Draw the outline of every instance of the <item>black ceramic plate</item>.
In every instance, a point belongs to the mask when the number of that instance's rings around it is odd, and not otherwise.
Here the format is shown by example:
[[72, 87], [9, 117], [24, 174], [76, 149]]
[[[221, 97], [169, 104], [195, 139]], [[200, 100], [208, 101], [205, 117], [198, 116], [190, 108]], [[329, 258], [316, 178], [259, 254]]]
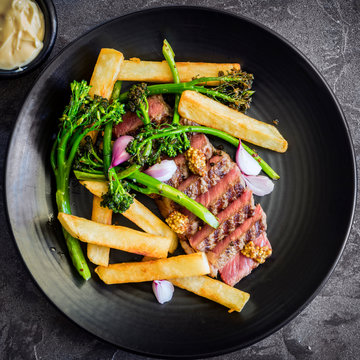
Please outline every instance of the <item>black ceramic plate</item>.
[[[250, 20], [224, 13], [202, 8], [177, 7], [155, 9], [123, 16], [94, 29], [71, 44], [50, 64], [37, 81], [24, 104], [15, 127], [9, 150], [6, 177], [6, 196], [10, 222], [18, 248], [33, 277], [49, 298], [61, 311], [85, 329], [105, 340], [131, 351], [160, 356], [204, 356], [229, 352], [251, 344], [275, 331], [300, 312], [325, 282], [337, 262], [346, 241], [352, 221], [356, 183], [354, 156], [347, 126], [338, 104], [326, 83], [310, 63], [292, 46], [270, 30]], [[59, 227], [48, 220], [57, 212], [54, 203], [54, 187], [49, 162], [49, 152], [57, 121], [68, 99], [70, 82], [75, 79], [89, 79], [99, 51], [103, 47], [115, 48], [124, 52], [126, 58], [135, 57], [151, 60], [162, 60], [161, 45], [164, 38], [168, 39], [175, 50], [178, 60], [225, 62], [240, 62], [244, 69], [255, 74], [255, 93], [250, 115], [267, 122], [279, 119], [279, 128], [289, 143], [289, 150], [284, 155], [264, 150], [260, 153], [281, 175], [273, 193], [259, 200], [268, 215], [268, 235], [274, 250], [272, 258], [237, 285], [237, 287], [250, 293], [251, 297], [243, 312], [230, 314], [221, 306], [177, 288], [172, 302], [160, 306], [154, 299], [150, 283], [109, 286], [102, 284], [95, 275], [86, 284], [77, 276], [70, 265]], [[90, 216], [90, 197], [81, 187], [74, 185], [72, 203], [75, 214]]]

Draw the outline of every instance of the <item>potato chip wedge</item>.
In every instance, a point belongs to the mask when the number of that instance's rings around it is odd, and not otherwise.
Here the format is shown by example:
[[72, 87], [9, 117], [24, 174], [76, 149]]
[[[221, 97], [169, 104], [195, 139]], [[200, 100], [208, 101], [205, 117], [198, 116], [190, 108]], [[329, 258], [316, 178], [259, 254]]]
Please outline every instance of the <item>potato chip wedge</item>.
[[210, 271], [209, 265], [205, 254], [200, 252], [188, 255], [182, 255], [164, 259], [154, 260], [143, 262], [139, 262], [111, 264], [107, 267], [100, 266], [95, 269], [95, 271], [106, 284], [114, 284], [134, 282], [139, 282], [166, 279], [208, 274]]
[[101, 224], [96, 222], [72, 215], [59, 212], [58, 218], [64, 228], [74, 237], [84, 242], [116, 249], [147, 256], [162, 258], [166, 257], [171, 243], [171, 239], [138, 231], [126, 227]]
[[113, 49], [104, 48], [100, 51], [92, 76], [90, 82], [90, 84], [92, 87], [89, 92], [90, 96], [99, 95], [105, 98], [110, 99], [115, 82], [118, 78], [119, 74], [124, 58], [122, 53]]
[[195, 91], [184, 91], [181, 97], [178, 110], [180, 115], [185, 118], [196, 122], [205, 126], [221, 130], [236, 137], [262, 147], [270, 149], [279, 152], [285, 152], [288, 146], [287, 142], [276, 128], [275, 126], [259, 121], [248, 116]]
[[218, 280], [213, 279], [207, 276], [197, 276], [193, 277], [187, 277], [172, 279], [169, 280], [176, 286], [184, 289], [216, 302], [230, 309], [229, 312], [236, 311], [240, 312], [251, 296], [247, 293], [242, 291], [228, 285]]
[[[138, 81], [164, 83], [169, 82], [173, 82], [173, 76], [166, 61], [141, 61], [140, 59], [134, 58], [135, 59], [125, 60], [121, 69], [118, 79], [126, 81]], [[181, 82], [191, 81], [195, 77], [217, 77], [220, 71], [226, 73], [233, 69], [240, 70], [240, 65], [237, 63], [215, 63], [193, 62], [177, 62], [176, 65], [179, 72]]]
[[[108, 266], [109, 262], [109, 257], [110, 249], [109, 247], [101, 246], [89, 243], [87, 245], [87, 255], [90, 261], [95, 264], [98, 265]], [[94, 195], [93, 200], [92, 217], [92, 221], [99, 222], [99, 223], [111, 225], [112, 223], [112, 210], [111, 210], [100, 205], [102, 199]]]
[[[171, 244], [169, 250], [170, 253], [173, 253], [176, 249], [178, 245], [178, 241], [176, 233], [165, 223], [154, 214], [138, 200], [134, 199], [134, 203], [130, 207], [129, 209], [121, 214], [130, 220], [139, 227], [146, 232], [151, 234], [166, 237], [171, 239]], [[100, 197], [108, 191], [108, 186], [107, 182], [93, 181], [79, 181], [84, 186], [93, 194]]]

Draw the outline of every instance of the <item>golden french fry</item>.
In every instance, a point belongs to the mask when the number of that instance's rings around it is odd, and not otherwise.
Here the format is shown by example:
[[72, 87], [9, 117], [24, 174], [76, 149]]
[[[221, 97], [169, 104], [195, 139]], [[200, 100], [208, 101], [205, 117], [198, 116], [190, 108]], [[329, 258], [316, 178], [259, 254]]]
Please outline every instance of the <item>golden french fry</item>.
[[119, 74], [124, 58], [122, 53], [113, 49], [102, 48], [100, 52], [90, 81], [90, 84], [92, 87], [89, 92], [90, 96], [99, 95], [105, 98], [110, 99], [115, 82], [118, 78]]
[[[135, 58], [129, 60], [125, 60], [120, 71], [118, 79], [126, 81], [139, 81], [163, 83], [169, 82], [173, 82], [173, 77], [169, 67], [166, 61], [141, 61]], [[181, 82], [191, 81], [195, 77], [217, 77], [220, 71], [225, 73], [233, 69], [240, 70], [240, 65], [237, 63], [215, 63], [193, 62], [177, 62], [176, 64], [179, 74]]]
[[64, 228], [74, 237], [85, 242], [125, 251], [142, 255], [160, 258], [166, 257], [171, 243], [171, 239], [138, 231], [126, 227], [101, 224], [96, 222], [72, 215], [59, 212], [58, 218]]
[[[90, 261], [95, 264], [98, 265], [108, 266], [109, 262], [109, 258], [110, 248], [93, 244], [87, 243], [87, 255]], [[99, 223], [111, 225], [112, 223], [112, 210], [109, 209], [100, 205], [102, 199], [94, 195], [93, 200], [92, 217], [92, 221], [99, 222]]]
[[[110, 99], [113, 89], [115, 83], [117, 79], [121, 67], [123, 63], [124, 57], [122, 53], [117, 51], [113, 49], [107, 49], [103, 48], [100, 52], [96, 63], [94, 69], [90, 82], [91, 88], [89, 92], [89, 96], [99, 95], [105, 98]], [[92, 138], [93, 143], [95, 143], [97, 137], [98, 131], [91, 131], [86, 135]], [[82, 138], [82, 145], [86, 141]]]
[[139, 282], [175, 278], [207, 274], [210, 270], [208, 262], [205, 253], [200, 252], [188, 255], [184, 255], [163, 259], [141, 262], [111, 264], [107, 267], [100, 266], [95, 269], [95, 271], [106, 284], [113, 284], [133, 282]]
[[148, 233], [165, 237], [171, 239], [171, 244], [169, 250], [170, 253], [174, 253], [178, 245], [178, 241], [176, 233], [166, 224], [154, 214], [146, 207], [140, 202], [135, 199], [133, 203], [122, 215], [124, 216]]
[[285, 152], [288, 146], [287, 142], [276, 128], [272, 125], [259, 121], [248, 116], [214, 100], [202, 94], [192, 91], [184, 91], [181, 97], [178, 109], [180, 115], [185, 118], [196, 122], [202, 125], [224, 131], [229, 134], [265, 148], [280, 152]]
[[106, 181], [80, 181], [80, 183], [94, 195], [98, 197], [101, 197], [108, 192], [108, 182]]
[[[160, 219], [141, 203], [134, 198], [134, 202], [129, 209], [122, 214], [146, 232], [155, 235], [166, 237], [171, 239], [171, 244], [169, 250], [170, 253], [173, 253], [176, 249], [178, 245], [178, 240], [175, 232], [171, 230], [171, 228]], [[108, 186], [107, 182], [91, 181], [80, 181], [80, 183], [86, 187], [90, 192], [99, 197], [100, 197], [108, 191]]]
[[176, 286], [184, 289], [216, 302], [230, 309], [229, 312], [236, 311], [240, 312], [251, 296], [247, 293], [242, 291], [228, 285], [218, 280], [213, 279], [207, 276], [197, 276], [193, 277], [188, 277], [172, 279], [169, 280]]

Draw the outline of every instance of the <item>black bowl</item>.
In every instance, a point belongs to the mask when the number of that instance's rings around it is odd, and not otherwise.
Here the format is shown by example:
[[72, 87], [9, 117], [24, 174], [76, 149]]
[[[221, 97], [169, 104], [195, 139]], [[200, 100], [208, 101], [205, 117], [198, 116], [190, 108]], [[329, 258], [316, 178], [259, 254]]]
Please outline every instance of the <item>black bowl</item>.
[[[253, 343], [272, 333], [298, 314], [316, 294], [328, 278], [343, 250], [353, 219], [356, 189], [356, 178], [354, 153], [346, 122], [336, 99], [320, 74], [298, 50], [274, 32], [252, 20], [205, 8], [183, 7], [153, 9], [122, 16], [94, 29], [73, 42], [53, 60], [40, 76], [25, 102], [16, 123], [9, 148], [6, 170], [6, 200], [10, 222], [17, 246], [32, 276], [51, 301], [66, 315], [85, 329], [105, 340], [131, 351], [165, 357], [208, 356], [233, 351]], [[156, 303], [149, 283], [106, 286], [94, 273], [91, 280], [85, 282], [76, 274], [69, 259], [61, 230], [57, 222], [49, 221], [57, 212], [54, 202], [55, 190], [49, 155], [58, 120], [69, 97], [69, 83], [74, 80], [90, 79], [101, 46], [122, 50], [126, 58], [137, 57], [146, 60], [162, 60], [161, 44], [164, 37], [170, 42], [179, 61], [240, 62], [243, 69], [255, 74], [254, 87], [256, 91], [249, 115], [268, 122], [279, 118], [279, 129], [289, 142], [289, 149], [284, 155], [259, 148], [260, 155], [281, 175], [273, 193], [258, 200], [268, 215], [268, 235], [273, 247], [273, 256], [236, 286], [240, 289], [249, 292], [252, 296], [242, 312], [228, 314], [226, 308], [178, 288], [171, 302], [163, 305]], [[74, 214], [90, 218], [91, 214], [91, 196], [81, 185], [73, 185], [71, 203]], [[118, 261], [119, 251], [111, 252], [111, 262]], [[145, 205], [156, 211], [154, 204], [148, 198]]]
[[32, 60], [29, 64], [22, 66], [22, 70], [17, 69], [7, 70], [0, 70], [0, 79], [4, 79], [15, 78], [25, 75], [39, 67], [47, 58], [50, 54], [55, 42], [57, 33], [57, 17], [55, 8], [53, 2], [50, 0], [36, 0], [36, 1], [44, 15], [45, 29], [44, 39], [43, 41], [44, 45], [42, 49], [36, 58]]

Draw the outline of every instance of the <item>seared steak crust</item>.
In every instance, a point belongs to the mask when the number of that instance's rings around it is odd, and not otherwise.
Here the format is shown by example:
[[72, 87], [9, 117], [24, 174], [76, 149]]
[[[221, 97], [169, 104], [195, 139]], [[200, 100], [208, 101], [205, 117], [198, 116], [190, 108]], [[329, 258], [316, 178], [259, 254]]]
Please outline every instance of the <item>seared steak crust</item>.
[[[220, 272], [221, 278], [224, 282], [231, 286], [233, 286], [238, 282], [244, 277], [250, 274], [252, 270], [256, 268], [259, 264], [259, 263], [250, 258], [249, 258], [240, 253], [242, 252], [237, 252], [236, 255], [229, 259], [225, 266], [224, 266]], [[271, 249], [271, 244], [267, 238], [265, 230], [254, 240], [254, 244], [261, 247], [266, 247]]]
[[233, 165], [229, 155], [225, 153], [220, 155], [216, 155], [210, 158], [207, 162], [207, 172], [205, 176], [200, 176], [193, 174], [191, 175], [184, 181], [178, 186], [178, 189], [184, 193], [192, 199], [196, 199], [200, 195], [206, 192], [211, 187], [217, 184], [229, 171]]

